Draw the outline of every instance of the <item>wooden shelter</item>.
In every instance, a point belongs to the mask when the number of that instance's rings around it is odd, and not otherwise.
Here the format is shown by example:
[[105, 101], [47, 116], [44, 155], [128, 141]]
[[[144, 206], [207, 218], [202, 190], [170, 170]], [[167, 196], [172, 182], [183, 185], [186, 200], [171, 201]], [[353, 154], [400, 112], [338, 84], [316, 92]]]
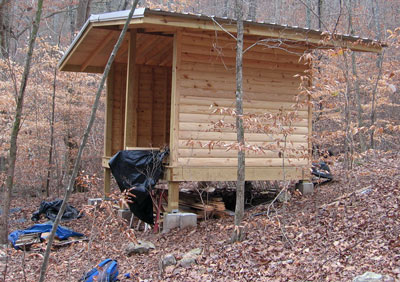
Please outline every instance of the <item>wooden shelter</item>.
[[[213, 122], [223, 119], [227, 122], [233, 121], [233, 117], [213, 112], [209, 105], [224, 107], [235, 107], [235, 41], [228, 33], [235, 34], [236, 26], [234, 21], [224, 18], [213, 18], [202, 15], [184, 14], [140, 8], [136, 10], [130, 24], [129, 31], [116, 57], [107, 82], [106, 112], [103, 165], [105, 173], [105, 194], [110, 192], [110, 171], [108, 167], [108, 159], [120, 150], [170, 146], [170, 155], [165, 177], [169, 184], [169, 210], [178, 209], [179, 181], [234, 181], [237, 176], [237, 151], [228, 151], [218, 146], [211, 150], [202, 146], [211, 141], [230, 143], [236, 140], [235, 129], [213, 130]], [[290, 109], [299, 91], [300, 78], [294, 75], [301, 75], [311, 66], [298, 59], [310, 49], [340, 47], [360, 51], [380, 53], [382, 45], [375, 41], [342, 35], [327, 39], [327, 35], [320, 31], [280, 25], [245, 21], [244, 48], [252, 47], [244, 53], [244, 111], [255, 113], [274, 113], [282, 109]], [[112, 49], [126, 20], [129, 10], [91, 16], [59, 63], [60, 71], [102, 73]], [[246, 180], [270, 180], [283, 179], [282, 159], [278, 152], [268, 151], [264, 154], [246, 153]], [[309, 137], [311, 133], [311, 106], [298, 111], [300, 119], [294, 123], [294, 132], [287, 138], [291, 145], [306, 152], [310, 151]], [[309, 160], [292, 158], [287, 160], [286, 179], [307, 179], [309, 174]], [[275, 137], [260, 133], [245, 133], [246, 142], [259, 145], [272, 143]]]

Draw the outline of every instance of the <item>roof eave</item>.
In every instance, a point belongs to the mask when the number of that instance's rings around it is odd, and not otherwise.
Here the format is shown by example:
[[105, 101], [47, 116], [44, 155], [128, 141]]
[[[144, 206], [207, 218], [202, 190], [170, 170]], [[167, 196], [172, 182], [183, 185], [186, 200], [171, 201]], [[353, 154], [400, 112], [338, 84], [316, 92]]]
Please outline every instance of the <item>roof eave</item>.
[[[60, 71], [64, 71], [65, 66], [68, 59], [73, 52], [80, 44], [82, 40], [86, 35], [94, 26], [96, 23], [105, 22], [110, 22], [109, 25], [113, 25], [112, 22], [120, 20], [126, 20], [129, 13], [129, 9], [124, 11], [121, 11], [104, 14], [92, 15], [90, 16], [82, 27], [78, 34], [72, 42], [58, 63], [57, 66]], [[146, 10], [144, 7], [136, 9], [132, 18], [133, 19], [139, 18], [143, 18]]]

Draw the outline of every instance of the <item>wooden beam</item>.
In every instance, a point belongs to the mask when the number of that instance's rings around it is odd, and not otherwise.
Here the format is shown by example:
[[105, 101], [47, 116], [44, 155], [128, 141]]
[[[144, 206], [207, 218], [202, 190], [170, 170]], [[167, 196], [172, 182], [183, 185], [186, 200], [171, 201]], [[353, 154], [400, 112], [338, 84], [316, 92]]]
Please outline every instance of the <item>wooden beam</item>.
[[[112, 154], [112, 111], [113, 107], [114, 73], [114, 67], [112, 67], [107, 78], [107, 82], [106, 103], [105, 125], [104, 132], [104, 157], [110, 158]], [[104, 170], [104, 196], [107, 197], [110, 193], [110, 182], [111, 178], [110, 169], [105, 167]], [[108, 160], [107, 163], [108, 166]]]
[[150, 110], [149, 117], [149, 124], [150, 130], [149, 130], [151, 143], [147, 145], [154, 146], [154, 141], [153, 136], [155, 135], [153, 131], [155, 129], [153, 125], [154, 123], [154, 117], [155, 113], [157, 115], [160, 113], [156, 113], [154, 112], [155, 94], [155, 88], [154, 86], [156, 82], [155, 79], [155, 74], [154, 67], [151, 67], [151, 76], [150, 95], [150, 107], [149, 112]]
[[169, 212], [169, 213], [179, 209], [179, 182], [168, 182], [168, 203], [167, 212]]
[[177, 31], [174, 36], [173, 47], [173, 63], [172, 70], [171, 93], [171, 107], [170, 130], [170, 166], [176, 166], [178, 161], [179, 130], [179, 109], [180, 97], [178, 80], [180, 68], [181, 58], [181, 41], [182, 35], [180, 31]]
[[[184, 181], [235, 181], [237, 178], [237, 167], [216, 167], [212, 166], [206, 167], [192, 167], [184, 166], [182, 167], [167, 167], [164, 175], [164, 179], [171, 182]], [[246, 166], [245, 171], [246, 181], [256, 181], [279, 180], [283, 180], [283, 167], [252, 167]], [[304, 179], [304, 175], [303, 171], [307, 167], [286, 167], [285, 170], [286, 180], [300, 180]], [[311, 173], [305, 173], [308, 175]]]
[[[82, 72], [81, 70], [81, 66], [79, 65], [65, 65], [61, 68], [58, 68], [62, 71], [77, 72]], [[88, 66], [85, 71], [87, 73], [103, 73], [104, 71], [104, 67], [92, 66]]]
[[168, 94], [170, 78], [168, 74], [169, 74], [168, 70], [167, 69], [166, 73], [165, 88], [163, 92], [163, 93], [165, 96], [165, 102], [163, 106], [164, 112], [163, 132], [163, 140], [164, 144], [162, 145], [168, 145], [167, 134], [167, 130], [168, 126], [167, 121], [168, 123], [168, 112], [167, 114], [168, 108]]
[[101, 43], [96, 46], [93, 50], [94, 50], [86, 59], [82, 64], [81, 69], [80, 71], [83, 72], [97, 55], [101, 52], [104, 48], [113, 38], [114, 32], [112, 31], [110, 31], [101, 42]]
[[136, 64], [136, 30], [130, 30], [129, 36], [128, 59], [127, 70], [126, 93], [125, 107], [124, 138], [124, 148], [129, 147], [135, 147], [137, 144], [137, 103], [135, 103], [135, 95], [137, 95], [135, 82]]

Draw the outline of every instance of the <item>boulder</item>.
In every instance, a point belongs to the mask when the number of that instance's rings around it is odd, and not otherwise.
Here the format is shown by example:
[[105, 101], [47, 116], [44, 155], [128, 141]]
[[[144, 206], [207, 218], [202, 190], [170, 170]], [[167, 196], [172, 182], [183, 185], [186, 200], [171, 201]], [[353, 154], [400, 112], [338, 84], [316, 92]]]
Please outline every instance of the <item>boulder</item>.
[[166, 267], [176, 265], [176, 263], [177, 263], [174, 255], [172, 254], [167, 254], [167, 256], [166, 254], [162, 260], [162, 266], [164, 270]]
[[129, 256], [129, 255], [136, 254], [142, 254], [147, 253], [151, 250], [149, 249], [155, 249], [155, 247], [153, 243], [147, 241], [143, 241], [139, 240], [137, 244], [133, 243], [129, 243], [125, 248], [125, 254]]
[[394, 282], [394, 279], [391, 277], [387, 275], [384, 275], [372, 272], [366, 272], [362, 275], [360, 275], [354, 278], [353, 281], [354, 282]]
[[196, 248], [184, 254], [182, 258], [179, 262], [179, 265], [185, 268], [189, 268], [192, 265], [196, 263], [197, 263], [197, 257], [202, 253], [202, 249], [200, 248]]

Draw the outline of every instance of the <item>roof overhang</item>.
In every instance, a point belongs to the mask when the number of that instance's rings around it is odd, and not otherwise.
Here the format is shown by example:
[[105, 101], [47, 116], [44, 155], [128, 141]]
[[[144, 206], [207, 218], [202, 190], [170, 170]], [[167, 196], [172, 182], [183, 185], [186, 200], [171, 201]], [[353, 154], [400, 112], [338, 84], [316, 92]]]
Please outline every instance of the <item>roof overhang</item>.
[[[129, 10], [90, 16], [58, 64], [59, 70], [65, 71], [103, 72], [105, 63], [92, 63], [99, 51], [109, 55], [129, 14]], [[380, 53], [386, 45], [374, 40], [347, 35], [335, 34], [334, 35], [318, 30], [261, 22], [245, 21], [244, 26], [244, 37], [269, 38], [301, 45], [311, 49], [324, 49], [339, 48], [350, 49], [355, 51]], [[231, 33], [236, 33], [236, 21], [226, 18], [219, 18], [196, 14], [186, 14], [143, 8], [137, 8], [130, 23], [130, 28], [149, 31], [155, 34], [162, 35], [172, 34], [177, 30], [227, 31]], [[82, 59], [78, 64], [74, 63], [74, 56]]]

